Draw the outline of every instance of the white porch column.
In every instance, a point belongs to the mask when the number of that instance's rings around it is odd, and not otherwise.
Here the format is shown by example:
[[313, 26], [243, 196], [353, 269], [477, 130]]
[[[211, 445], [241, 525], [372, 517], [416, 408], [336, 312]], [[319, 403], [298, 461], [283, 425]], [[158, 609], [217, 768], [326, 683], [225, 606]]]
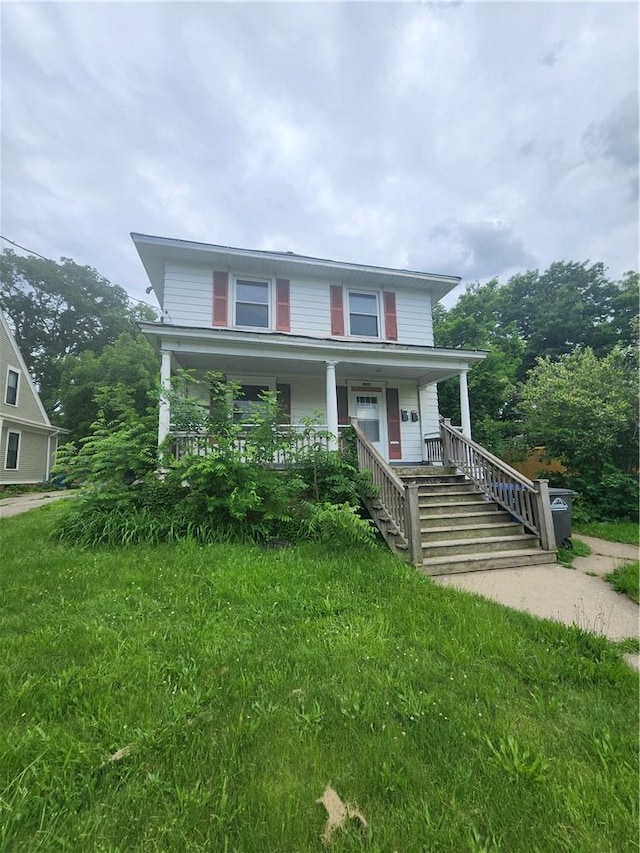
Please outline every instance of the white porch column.
[[336, 379], [335, 371], [336, 363], [331, 361], [326, 361], [326, 399], [327, 423], [328, 431], [334, 436], [329, 441], [329, 450], [338, 450], [338, 413], [337, 402]]
[[158, 445], [161, 445], [168, 435], [170, 431], [170, 402], [166, 395], [170, 391], [171, 385], [171, 352], [167, 350], [161, 350], [161, 380], [160, 384], [161, 392], [159, 407], [158, 440]]
[[461, 418], [462, 434], [471, 440], [471, 426], [469, 400], [467, 378], [467, 370], [462, 370], [459, 375], [460, 385], [460, 404]]
[[437, 386], [433, 383], [418, 386], [419, 413], [420, 417], [422, 452], [423, 460], [427, 459], [425, 439], [426, 436], [436, 436], [439, 432], [437, 392]]

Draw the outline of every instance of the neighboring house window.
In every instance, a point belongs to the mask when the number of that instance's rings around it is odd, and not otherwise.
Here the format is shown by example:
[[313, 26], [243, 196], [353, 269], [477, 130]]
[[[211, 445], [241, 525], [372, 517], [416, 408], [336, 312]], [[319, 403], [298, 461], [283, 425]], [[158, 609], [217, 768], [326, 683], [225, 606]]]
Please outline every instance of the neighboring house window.
[[350, 334], [355, 336], [374, 337], [379, 337], [378, 308], [377, 294], [354, 293], [352, 291], [349, 295], [349, 324]]
[[18, 466], [20, 434], [16, 432], [8, 432], [7, 437], [7, 444], [5, 465], [5, 469], [10, 470], [17, 470]]
[[5, 402], [10, 405], [17, 406], [18, 395], [19, 377], [20, 376], [19, 372], [13, 369], [9, 368], [7, 373], [7, 377], [5, 398]]
[[236, 279], [235, 286], [235, 326], [270, 328], [270, 281]]

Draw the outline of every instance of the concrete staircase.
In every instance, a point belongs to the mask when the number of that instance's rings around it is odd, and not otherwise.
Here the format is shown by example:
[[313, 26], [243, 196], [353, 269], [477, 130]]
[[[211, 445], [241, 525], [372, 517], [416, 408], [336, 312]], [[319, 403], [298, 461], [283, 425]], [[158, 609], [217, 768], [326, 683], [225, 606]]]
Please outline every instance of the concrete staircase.
[[418, 483], [422, 547], [422, 571], [429, 576], [488, 569], [507, 568], [555, 562], [555, 552], [541, 550], [537, 537], [526, 532], [522, 526], [496, 504], [487, 501], [485, 495], [471, 482], [453, 468], [426, 466], [398, 467], [394, 465], [393, 470], [405, 483]]

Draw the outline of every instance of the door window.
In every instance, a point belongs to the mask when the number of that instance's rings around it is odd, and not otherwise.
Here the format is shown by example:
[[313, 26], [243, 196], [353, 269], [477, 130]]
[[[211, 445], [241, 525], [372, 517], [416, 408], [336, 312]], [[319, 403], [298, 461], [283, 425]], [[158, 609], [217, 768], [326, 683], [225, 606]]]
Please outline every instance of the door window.
[[378, 443], [380, 438], [379, 399], [377, 395], [356, 395], [356, 417], [360, 428], [371, 442]]

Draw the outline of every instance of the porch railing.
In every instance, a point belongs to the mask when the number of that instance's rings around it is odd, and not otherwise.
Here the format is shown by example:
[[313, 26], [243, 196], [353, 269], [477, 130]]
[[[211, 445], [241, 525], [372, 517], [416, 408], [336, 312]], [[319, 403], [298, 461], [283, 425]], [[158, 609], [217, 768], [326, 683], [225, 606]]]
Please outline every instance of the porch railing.
[[[278, 449], [274, 454], [271, 464], [284, 465], [291, 461], [291, 457], [305, 450], [321, 449], [326, 450], [331, 449], [330, 433], [327, 426], [319, 424], [313, 426], [284, 424], [279, 427], [280, 436], [289, 438], [286, 449]], [[207, 433], [181, 432], [171, 432], [170, 451], [172, 456], [178, 460], [188, 456], [206, 456], [215, 450], [216, 446], [215, 437]], [[245, 451], [248, 441], [248, 433], [252, 426], [247, 425], [238, 436], [234, 443], [234, 448], [242, 461], [245, 457]], [[342, 427], [339, 427], [339, 441], [341, 437]]]
[[451, 423], [449, 419], [440, 418], [440, 434], [442, 464], [454, 466], [468, 477], [493, 501], [500, 505], [521, 522], [523, 526], [539, 538], [541, 547], [546, 550], [554, 550], [556, 545], [551, 513], [547, 480], [529, 480], [507, 464], [470, 439], [464, 436]]
[[351, 424], [355, 434], [358, 463], [360, 470], [369, 470], [374, 485], [378, 488], [378, 496], [373, 499], [366, 499], [365, 503], [385, 539], [394, 551], [401, 550], [407, 552], [412, 562], [422, 564], [422, 551], [419, 510], [418, 489], [417, 484], [405, 484], [395, 473], [359, 427], [356, 419], [352, 419]]

